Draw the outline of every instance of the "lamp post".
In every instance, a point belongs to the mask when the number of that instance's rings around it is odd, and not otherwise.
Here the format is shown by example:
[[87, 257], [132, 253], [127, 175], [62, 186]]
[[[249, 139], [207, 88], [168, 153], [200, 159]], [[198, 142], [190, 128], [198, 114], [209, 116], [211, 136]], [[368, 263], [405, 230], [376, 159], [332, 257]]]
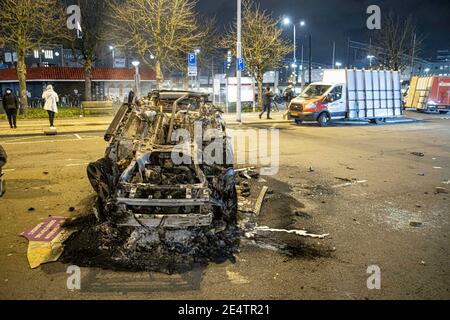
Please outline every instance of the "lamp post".
[[[290, 18], [287, 17], [283, 19], [283, 24], [286, 26], [293, 24], [293, 35], [294, 53], [294, 57], [293, 61], [292, 68], [295, 68], [295, 76], [297, 77], [297, 73], [298, 69], [297, 58], [297, 24], [292, 22]], [[302, 47], [302, 56], [301, 60], [302, 76], [302, 88], [303, 86], [303, 69], [304, 59], [303, 44]], [[300, 27], [305, 27], [307, 23], [303, 20], [299, 22]], [[297, 83], [297, 78], [296, 77], [295, 83], [296, 81]]]
[[140, 97], [140, 77], [139, 68], [140, 62], [138, 61], [133, 61], [132, 64], [135, 68], [135, 95], [138, 97]]
[[[242, 58], [242, 38], [241, 40], [242, 34], [242, 0], [237, 0], [237, 42], [236, 46], [237, 52], [237, 62]], [[241, 83], [242, 73], [239, 67], [238, 63], [236, 63], [237, 77], [237, 85], [236, 118], [237, 122], [241, 122]]]
[[340, 62], [336, 62], [335, 65], [339, 70], [341, 68], [343, 64]]
[[[293, 34], [294, 52], [294, 64], [296, 64], [296, 47], [297, 49], [296, 40], [296, 25], [297, 24], [293, 23]], [[286, 18], [283, 19], [283, 24], [286, 26], [290, 25], [292, 23], [290, 19], [286, 17]]]
[[[198, 73], [197, 71], [197, 76], [195, 78], [195, 82], [196, 90], [199, 91], [200, 91], [200, 86]], [[194, 50], [194, 52], [197, 58], [196, 60], [198, 64], [198, 56], [201, 52], [202, 51], [198, 48]]]
[[112, 66], [114, 69], [115, 65], [115, 48], [113, 46], [109, 46], [109, 48], [112, 53]]
[[372, 62], [375, 57], [374, 55], [369, 55], [368, 54], [367, 59], [369, 59], [369, 63], [371, 69], [372, 67]]

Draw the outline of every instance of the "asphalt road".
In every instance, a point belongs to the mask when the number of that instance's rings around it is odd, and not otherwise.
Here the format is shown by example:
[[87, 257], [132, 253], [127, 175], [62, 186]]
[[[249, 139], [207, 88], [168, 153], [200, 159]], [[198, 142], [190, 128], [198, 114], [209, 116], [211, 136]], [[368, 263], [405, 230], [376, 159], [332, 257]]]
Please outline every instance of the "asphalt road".
[[[293, 236], [274, 236], [274, 242], [285, 242], [288, 253], [275, 250], [273, 246], [262, 247], [243, 242], [236, 263], [215, 264], [183, 275], [168, 275], [153, 273], [122, 273], [103, 270], [82, 268], [81, 290], [67, 290], [67, 265], [52, 263], [31, 271], [26, 258], [27, 241], [19, 234], [49, 216], [70, 216], [86, 212], [93, 194], [85, 173], [86, 164], [101, 157], [106, 145], [99, 133], [68, 133], [56, 137], [22, 136], [2, 138], [0, 142], [6, 150], [10, 160], [6, 168], [7, 193], [0, 201], [0, 299], [414, 299], [450, 299], [450, 194], [435, 194], [436, 187], [450, 188], [448, 184], [450, 177], [450, 119], [437, 115], [421, 116], [426, 121], [381, 126], [337, 125], [322, 129], [313, 124], [298, 126], [287, 124], [253, 125], [249, 128], [275, 128], [280, 130], [280, 172], [260, 184], [269, 186], [272, 191], [264, 204], [259, 220], [260, 224], [276, 228], [304, 228], [313, 233], [329, 233], [330, 237], [323, 240], [301, 238]], [[373, 264], [381, 268], [381, 290], [367, 290], [367, 268]], [[424, 152], [424, 157], [414, 156], [412, 152]], [[411, 227], [411, 222], [422, 223], [420, 227]], [[69, 213], [69, 207], [75, 207], [75, 212]]]

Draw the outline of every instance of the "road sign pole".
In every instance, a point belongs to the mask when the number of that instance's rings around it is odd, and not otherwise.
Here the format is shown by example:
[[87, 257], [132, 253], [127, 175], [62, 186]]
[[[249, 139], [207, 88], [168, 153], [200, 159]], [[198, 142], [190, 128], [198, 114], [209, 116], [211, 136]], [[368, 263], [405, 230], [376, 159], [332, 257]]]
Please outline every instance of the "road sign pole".
[[[241, 0], [237, 0], [237, 47], [236, 45], [237, 51], [237, 59], [239, 62], [241, 58], [242, 60], [242, 42], [241, 38], [242, 22], [242, 2]], [[236, 120], [241, 123], [241, 80], [242, 74], [241, 69], [238, 63], [237, 63], [236, 67], [237, 73], [237, 91], [236, 114]]]

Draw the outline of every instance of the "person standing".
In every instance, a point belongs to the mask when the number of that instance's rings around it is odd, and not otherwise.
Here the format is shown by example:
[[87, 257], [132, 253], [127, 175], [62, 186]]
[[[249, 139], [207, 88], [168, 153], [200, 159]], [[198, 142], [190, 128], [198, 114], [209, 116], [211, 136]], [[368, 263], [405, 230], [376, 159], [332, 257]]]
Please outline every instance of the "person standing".
[[273, 119], [271, 118], [270, 117], [271, 107], [271, 103], [274, 95], [273, 94], [270, 87], [267, 87], [266, 90], [263, 95], [263, 110], [259, 116], [260, 120], [266, 111], [267, 113], [267, 119]]
[[3, 107], [7, 116], [10, 126], [10, 128], [15, 129], [17, 128], [17, 114], [19, 106], [19, 100], [14, 94], [11, 89], [8, 88], [2, 98]]
[[51, 129], [56, 129], [54, 126], [54, 122], [55, 114], [58, 113], [58, 109], [57, 105], [59, 101], [59, 98], [57, 94], [54, 90], [52, 85], [48, 85], [43, 93], [42, 98], [45, 101], [44, 110], [47, 110], [49, 116], [50, 128]]
[[135, 94], [133, 90], [132, 89], [129, 93], [128, 98], [128, 105], [130, 105], [131, 106], [134, 102], [135, 98]]
[[283, 115], [283, 119], [287, 119], [286, 118], [289, 112], [289, 107], [291, 102], [294, 98], [294, 89], [292, 85], [289, 85], [284, 92], [284, 96], [286, 104], [286, 109], [284, 114]]

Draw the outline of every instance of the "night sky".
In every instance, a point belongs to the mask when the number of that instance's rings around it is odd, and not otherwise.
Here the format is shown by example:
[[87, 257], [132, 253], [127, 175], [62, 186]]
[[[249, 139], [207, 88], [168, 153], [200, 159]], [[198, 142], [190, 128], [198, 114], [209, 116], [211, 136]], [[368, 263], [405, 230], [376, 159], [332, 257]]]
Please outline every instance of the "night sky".
[[[347, 36], [356, 41], [367, 42], [371, 33], [366, 27], [367, 16], [366, 11], [369, 5], [375, 4], [380, 6], [383, 14], [393, 10], [396, 14], [406, 17], [411, 14], [415, 19], [419, 32], [427, 36], [422, 58], [435, 58], [437, 49], [450, 49], [450, 0], [374, 0], [370, 1], [364, 0], [255, 0], [260, 2], [262, 8], [273, 11], [275, 17], [289, 16], [291, 19], [299, 21], [303, 19], [307, 22], [307, 28], [302, 31], [305, 35], [311, 33], [313, 37], [314, 61], [325, 63], [331, 63], [332, 51], [332, 42], [337, 41], [337, 60], [345, 61], [347, 54], [346, 46]], [[215, 15], [220, 26], [227, 26], [236, 17], [236, 0], [199, 0], [198, 7], [202, 14], [209, 15]], [[292, 40], [292, 27], [290, 27], [285, 35]], [[302, 40], [302, 34], [298, 34], [298, 42]]]

